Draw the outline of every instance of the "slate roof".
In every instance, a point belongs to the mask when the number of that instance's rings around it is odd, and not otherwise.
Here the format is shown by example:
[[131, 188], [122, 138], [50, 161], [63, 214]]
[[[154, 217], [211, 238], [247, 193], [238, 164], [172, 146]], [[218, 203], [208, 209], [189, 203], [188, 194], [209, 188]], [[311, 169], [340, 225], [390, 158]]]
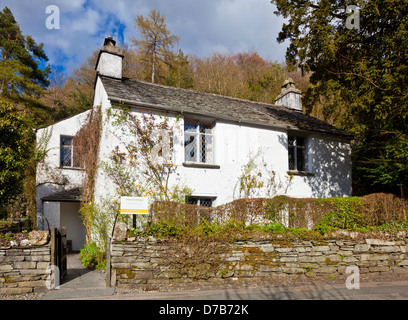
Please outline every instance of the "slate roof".
[[281, 106], [240, 99], [219, 95], [200, 92], [154, 84], [127, 78], [117, 79], [104, 76], [100, 76], [109, 99], [113, 102], [121, 102], [128, 104], [162, 109], [178, 113], [182, 112], [188, 114], [197, 114], [212, 117], [218, 120], [229, 120], [244, 123], [269, 126], [286, 130], [303, 130], [338, 135], [348, 139], [354, 138], [343, 131], [316, 118], [304, 115], [302, 112]]

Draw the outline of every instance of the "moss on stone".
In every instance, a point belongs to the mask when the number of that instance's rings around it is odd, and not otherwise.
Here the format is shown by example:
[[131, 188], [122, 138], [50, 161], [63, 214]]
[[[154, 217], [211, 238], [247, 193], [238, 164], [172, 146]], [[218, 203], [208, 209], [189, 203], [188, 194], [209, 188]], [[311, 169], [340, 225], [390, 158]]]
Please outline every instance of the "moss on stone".
[[116, 269], [117, 276], [118, 275], [126, 275], [127, 279], [133, 279], [135, 278], [135, 274], [132, 270], [131, 268], [122, 268], [120, 269]]
[[285, 240], [274, 240], [270, 242], [272, 243], [271, 244], [275, 245], [273, 246], [279, 245], [280, 248], [284, 247], [288, 248], [289, 247], [293, 247], [293, 242]]
[[331, 261], [329, 257], [328, 256], [325, 260], [325, 264], [328, 265], [337, 265], [341, 263], [341, 261]]

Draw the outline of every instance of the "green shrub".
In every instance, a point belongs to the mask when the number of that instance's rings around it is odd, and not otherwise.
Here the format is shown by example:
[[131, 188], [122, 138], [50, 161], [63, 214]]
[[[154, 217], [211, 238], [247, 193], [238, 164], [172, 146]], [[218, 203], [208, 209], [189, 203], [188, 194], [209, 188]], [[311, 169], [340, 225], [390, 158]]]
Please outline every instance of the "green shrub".
[[177, 237], [182, 232], [183, 228], [182, 226], [178, 226], [172, 223], [169, 223], [165, 221], [159, 221], [161, 222], [151, 224], [147, 227], [146, 232], [147, 235], [156, 235], [160, 237], [166, 236]]
[[324, 215], [323, 219], [315, 226], [314, 230], [319, 231], [322, 235], [333, 230], [338, 229], [354, 230], [355, 231], [367, 228], [367, 222], [361, 214], [361, 207], [363, 204], [359, 197], [346, 197], [342, 198], [338, 197], [333, 197], [335, 198], [321, 199], [318, 201], [325, 202], [329, 202], [334, 206], [334, 210]]
[[105, 268], [106, 264], [106, 260], [103, 259], [103, 253], [98, 247], [95, 243], [91, 242], [92, 243], [87, 244], [81, 249], [80, 253], [80, 257], [82, 265], [91, 269], [96, 269], [101, 270]]
[[262, 226], [261, 225], [261, 230], [267, 232], [281, 233], [285, 232], [286, 229], [282, 224], [278, 223], [269, 223]]

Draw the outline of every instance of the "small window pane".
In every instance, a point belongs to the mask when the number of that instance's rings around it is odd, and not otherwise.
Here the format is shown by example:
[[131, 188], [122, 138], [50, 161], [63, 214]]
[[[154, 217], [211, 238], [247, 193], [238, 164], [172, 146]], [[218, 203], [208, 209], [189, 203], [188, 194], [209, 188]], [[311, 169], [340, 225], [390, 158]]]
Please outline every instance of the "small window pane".
[[184, 124], [184, 131], [189, 132], [196, 132], [197, 124], [197, 122], [193, 121], [185, 121]]
[[70, 137], [61, 137], [61, 146], [70, 146], [72, 142], [72, 138]]
[[71, 148], [70, 146], [66, 147], [67, 146], [62, 146], [61, 149], [61, 166], [66, 167], [70, 167], [72, 166], [71, 161], [72, 156], [71, 153]]
[[295, 138], [290, 136], [288, 138], [288, 146], [294, 146], [295, 144]]
[[305, 164], [305, 148], [303, 147], [297, 147], [297, 170], [300, 171], [306, 171]]
[[295, 148], [293, 146], [289, 146], [288, 149], [289, 168], [289, 170], [295, 170]]
[[306, 138], [304, 137], [288, 136], [288, 152], [289, 170], [305, 171], [307, 170], [306, 145]]
[[80, 160], [79, 157], [78, 152], [75, 151], [75, 149], [73, 149], [73, 167], [78, 168], [82, 167], [81, 166]]
[[187, 204], [191, 204], [196, 205], [198, 204], [198, 198], [193, 197], [189, 197], [186, 202]]
[[201, 134], [200, 139], [201, 147], [200, 145], [201, 151], [200, 158], [200, 162], [205, 163], [213, 163], [213, 145], [212, 140], [213, 142], [213, 136], [202, 135]]
[[212, 129], [213, 125], [211, 124], [204, 124], [200, 123], [200, 133], [208, 134], [212, 134]]
[[197, 160], [197, 148], [196, 135], [194, 134], [186, 133], [185, 136], [185, 161], [191, 161], [196, 162]]
[[212, 202], [214, 201], [210, 198], [200, 198], [200, 206], [211, 207], [212, 207]]
[[301, 137], [297, 137], [296, 140], [296, 145], [299, 147], [305, 147], [305, 138]]

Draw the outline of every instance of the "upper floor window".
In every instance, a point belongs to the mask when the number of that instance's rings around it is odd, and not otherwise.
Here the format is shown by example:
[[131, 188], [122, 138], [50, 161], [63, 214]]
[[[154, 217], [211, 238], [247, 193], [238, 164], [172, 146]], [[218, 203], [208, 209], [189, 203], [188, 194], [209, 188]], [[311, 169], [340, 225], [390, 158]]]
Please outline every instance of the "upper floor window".
[[307, 157], [306, 146], [307, 138], [299, 136], [294, 136], [288, 135], [288, 154], [289, 166], [289, 170], [298, 171], [303, 171], [303, 172], [307, 171]]
[[185, 162], [203, 163], [208, 164], [213, 164], [214, 160], [214, 142], [213, 129], [214, 125], [211, 123], [206, 123], [198, 121], [192, 121], [186, 120], [184, 123], [184, 140], [185, 158]]
[[73, 138], [71, 137], [65, 136], [61, 136], [60, 139], [60, 166], [64, 168], [80, 168], [80, 163], [73, 144]]

